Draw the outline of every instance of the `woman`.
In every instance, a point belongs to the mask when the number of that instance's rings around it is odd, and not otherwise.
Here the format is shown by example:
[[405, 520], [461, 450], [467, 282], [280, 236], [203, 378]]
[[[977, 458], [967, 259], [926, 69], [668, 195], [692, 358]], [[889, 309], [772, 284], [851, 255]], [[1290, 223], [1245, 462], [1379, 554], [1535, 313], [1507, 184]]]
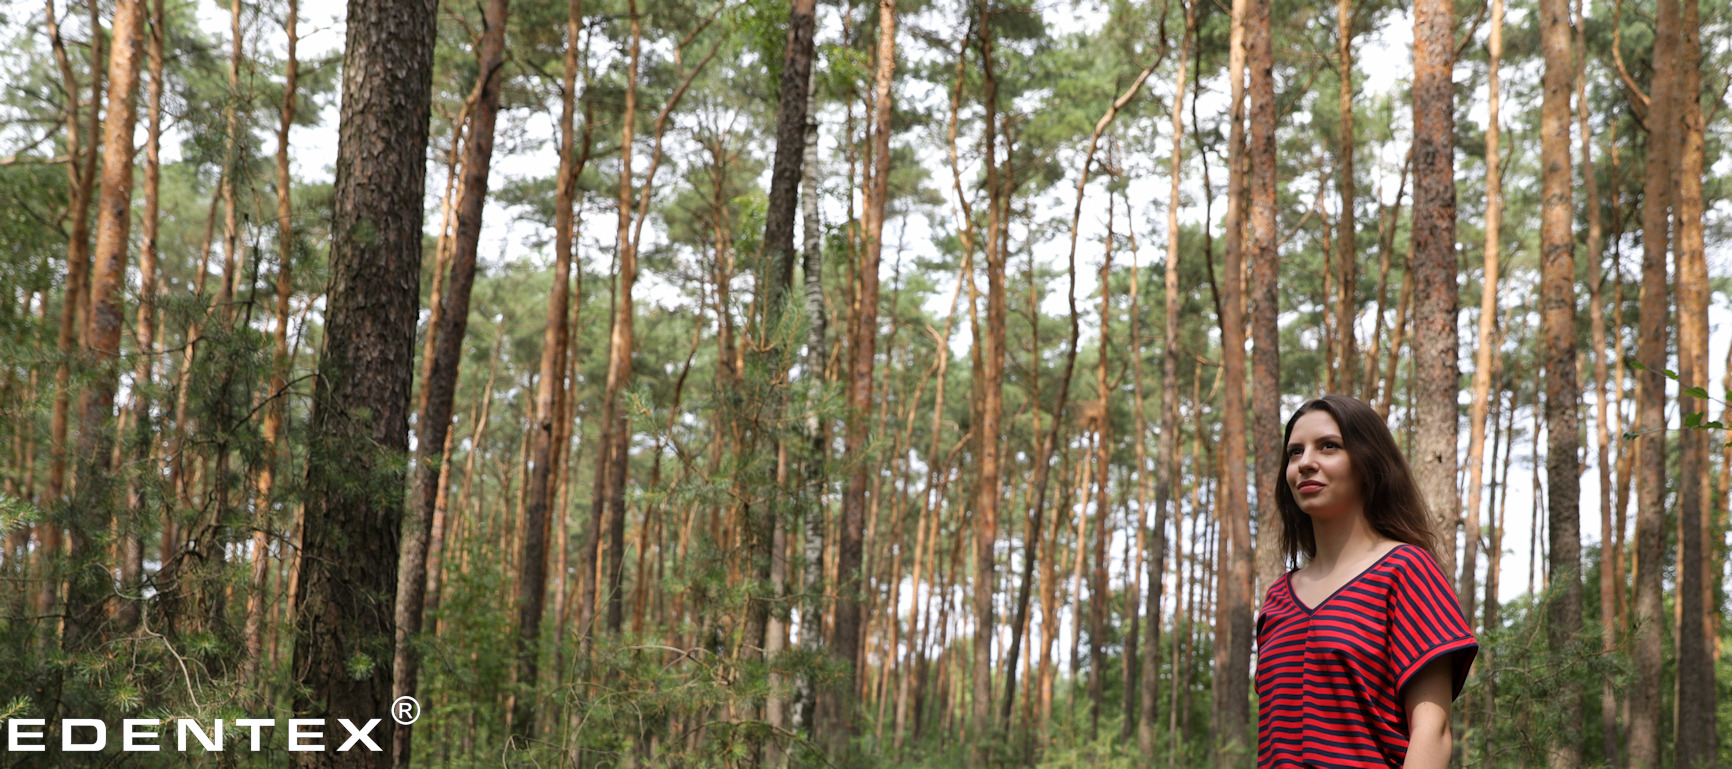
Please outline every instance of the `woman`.
[[1451, 749], [1450, 712], [1478, 648], [1449, 580], [1436, 563], [1437, 545], [1429, 511], [1386, 424], [1371, 407], [1352, 397], [1327, 395], [1304, 404], [1287, 422], [1282, 482], [1276, 490], [1282, 520], [1281, 545], [1290, 566], [1306, 561], [1270, 586], [1257, 620], [1259, 721], [1258, 762], [1260, 769], [1362, 767], [1428, 769], [1448, 767]]

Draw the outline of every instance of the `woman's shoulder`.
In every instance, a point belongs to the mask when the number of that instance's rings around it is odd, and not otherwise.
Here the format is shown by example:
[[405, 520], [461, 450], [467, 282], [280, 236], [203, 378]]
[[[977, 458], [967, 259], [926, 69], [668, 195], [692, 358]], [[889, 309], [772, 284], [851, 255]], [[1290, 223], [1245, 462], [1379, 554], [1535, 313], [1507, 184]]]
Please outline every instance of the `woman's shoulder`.
[[1428, 590], [1446, 591], [1453, 596], [1453, 581], [1444, 571], [1433, 554], [1425, 548], [1408, 543], [1401, 543], [1394, 547], [1385, 560], [1395, 580], [1413, 586], [1422, 586]]

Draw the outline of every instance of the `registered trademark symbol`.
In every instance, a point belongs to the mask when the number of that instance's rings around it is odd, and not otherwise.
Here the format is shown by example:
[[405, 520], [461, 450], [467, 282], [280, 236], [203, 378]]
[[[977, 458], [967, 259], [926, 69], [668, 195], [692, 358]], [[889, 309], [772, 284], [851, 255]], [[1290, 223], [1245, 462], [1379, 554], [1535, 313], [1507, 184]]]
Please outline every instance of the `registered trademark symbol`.
[[418, 720], [421, 710], [419, 702], [411, 696], [405, 695], [396, 699], [392, 704], [391, 715], [396, 723], [407, 726]]

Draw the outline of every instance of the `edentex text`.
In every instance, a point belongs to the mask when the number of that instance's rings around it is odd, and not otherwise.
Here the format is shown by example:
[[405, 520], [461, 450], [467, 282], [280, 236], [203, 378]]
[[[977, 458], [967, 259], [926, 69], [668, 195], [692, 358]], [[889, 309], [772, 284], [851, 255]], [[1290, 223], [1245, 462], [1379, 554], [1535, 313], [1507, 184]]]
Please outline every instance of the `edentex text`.
[[[60, 750], [64, 752], [97, 752], [105, 750], [108, 744], [108, 725], [102, 719], [60, 719]], [[194, 720], [176, 719], [174, 729], [176, 750], [186, 753], [193, 742], [205, 752], [223, 752], [225, 748], [224, 720], [218, 719], [208, 725]], [[119, 730], [120, 752], [152, 752], [164, 750], [165, 735], [156, 730], [168, 722], [156, 719], [124, 719]], [[13, 753], [48, 751], [45, 719], [9, 719], [6, 728], [7, 751]], [[287, 724], [287, 751], [326, 752], [325, 719], [288, 719]], [[382, 720], [375, 718], [358, 727], [348, 719], [337, 719], [337, 723], [349, 734], [334, 750], [341, 752], [360, 747], [376, 753], [383, 749], [369, 736]], [[277, 727], [276, 719], [236, 719], [232, 723], [236, 730], [246, 730], [250, 751], [261, 751], [261, 729]]]

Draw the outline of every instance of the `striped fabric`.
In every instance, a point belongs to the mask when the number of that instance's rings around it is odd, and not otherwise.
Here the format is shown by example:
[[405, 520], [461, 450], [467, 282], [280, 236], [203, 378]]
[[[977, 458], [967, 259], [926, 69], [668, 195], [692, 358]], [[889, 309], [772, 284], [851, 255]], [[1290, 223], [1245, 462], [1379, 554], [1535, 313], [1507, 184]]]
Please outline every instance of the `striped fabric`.
[[1288, 575], [1271, 585], [1257, 619], [1258, 658], [1256, 676], [1259, 710], [1258, 769], [1331, 769], [1400, 767], [1406, 756], [1409, 730], [1401, 689], [1428, 663], [1448, 654], [1454, 666], [1453, 695], [1458, 697], [1479, 645], [1464, 620], [1455, 593], [1432, 556], [1420, 548], [1403, 543], [1314, 607], [1307, 607], [1294, 595]]

